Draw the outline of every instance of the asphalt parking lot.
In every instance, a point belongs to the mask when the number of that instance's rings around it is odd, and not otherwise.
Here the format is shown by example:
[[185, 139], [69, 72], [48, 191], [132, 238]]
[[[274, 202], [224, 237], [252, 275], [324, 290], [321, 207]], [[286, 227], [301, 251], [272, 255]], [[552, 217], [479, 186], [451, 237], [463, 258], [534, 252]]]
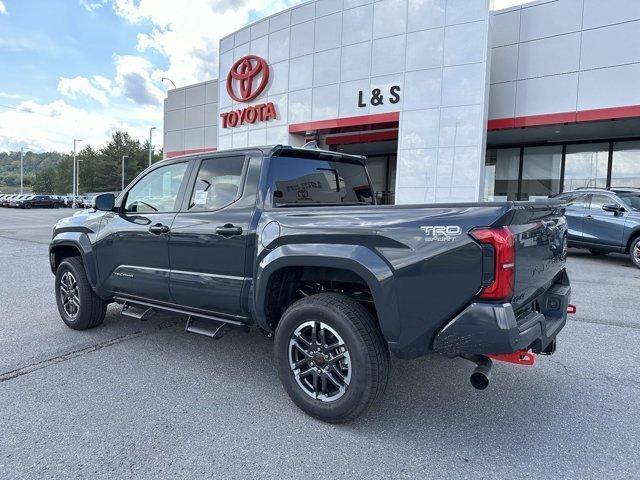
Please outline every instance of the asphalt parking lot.
[[637, 478], [640, 467], [640, 320], [637, 306], [640, 272], [622, 256], [593, 257], [584, 251], [571, 251], [568, 263], [577, 311], [560, 335], [557, 354], [539, 359], [533, 368], [496, 364], [490, 389], [480, 392], [470, 386], [468, 377], [473, 367], [466, 361], [430, 357], [408, 362], [393, 359], [390, 383], [382, 403], [359, 420], [344, 426], [327, 425], [307, 417], [292, 404], [281, 387], [272, 364], [272, 342], [257, 333], [230, 333], [219, 341], [184, 333], [182, 321], [168, 317], [142, 322], [120, 316], [117, 306], [110, 307], [103, 327], [81, 333], [67, 328], [57, 315], [46, 248], [56, 219], [71, 214], [71, 210], [0, 210], [0, 478], [315, 478], [568, 478]]

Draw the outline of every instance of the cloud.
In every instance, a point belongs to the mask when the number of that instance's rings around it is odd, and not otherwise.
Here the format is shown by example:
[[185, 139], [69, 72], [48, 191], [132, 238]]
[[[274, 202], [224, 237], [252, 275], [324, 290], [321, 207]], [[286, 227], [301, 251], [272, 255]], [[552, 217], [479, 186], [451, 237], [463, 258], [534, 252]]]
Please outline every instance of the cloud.
[[84, 7], [87, 11], [92, 12], [101, 8], [106, 4], [108, 3], [108, 0], [80, 0], [80, 5]]
[[[72, 106], [64, 100], [58, 100], [48, 103], [40, 103], [32, 101], [21, 102], [14, 110], [0, 110], [0, 123], [3, 127], [0, 131], [0, 151], [19, 149], [24, 144], [35, 150], [47, 150], [68, 151], [72, 148], [73, 138], [83, 139], [84, 143], [97, 147], [105, 143], [115, 130], [122, 129], [130, 132], [135, 138], [146, 139], [149, 125], [158, 125], [162, 117], [161, 109], [142, 107], [132, 109], [126, 105], [114, 106], [96, 111], [92, 111]], [[153, 143], [160, 143], [162, 136], [156, 136]]]
[[150, 22], [152, 26], [149, 32], [139, 33], [137, 47], [140, 52], [157, 51], [168, 59], [168, 68], [154, 71], [153, 78], [167, 77], [172, 79], [178, 86], [182, 86], [218, 77], [218, 43], [220, 38], [250, 23], [252, 18], [260, 18], [301, 2], [301, 0], [190, 0], [178, 9], [174, 0], [113, 0], [113, 10], [132, 24]]
[[94, 77], [93, 81], [81, 76], [77, 76], [73, 78], [60, 77], [57, 89], [62, 95], [72, 99], [77, 99], [79, 95], [83, 95], [93, 99], [105, 106], [109, 104], [109, 98], [108, 94], [111, 90], [109, 80], [103, 77]]
[[[90, 72], [79, 71], [75, 77], [59, 77], [57, 90], [64, 97], [46, 104], [29, 101], [20, 102], [16, 110], [0, 110], [0, 150], [16, 149], [23, 145], [44, 150], [70, 151], [73, 138], [80, 138], [96, 147], [104, 143], [115, 129], [125, 129], [137, 138], [146, 139], [149, 126], [162, 126], [162, 103], [166, 91], [160, 77], [170, 77], [179, 87], [217, 77], [218, 71], [218, 44], [220, 38], [241, 28], [256, 18], [260, 18], [298, 3], [303, 0], [191, 0], [180, 2], [173, 0], [78, 0], [81, 6], [91, 12], [97, 11], [105, 5], [110, 4], [115, 13], [140, 30], [136, 46], [138, 54], [122, 55], [115, 51], [113, 58], [115, 71], [112, 77], [94, 75]], [[16, 41], [15, 36], [0, 37], [0, 50], [23, 51], [46, 47], [51, 41], [43, 42], [38, 39]], [[166, 68], [151, 63], [148, 58], [156, 58], [158, 53], [166, 58]], [[73, 103], [83, 98], [93, 99], [97, 104], [80, 107]], [[156, 135], [154, 142], [161, 143], [163, 135]]]
[[6, 6], [4, 5], [3, 1], [0, 0], [0, 14], [7, 14]]
[[163, 91], [152, 82], [153, 66], [149, 61], [139, 56], [127, 55], [115, 55], [114, 58], [116, 66], [115, 86], [119, 94], [123, 95], [137, 104], [142, 105], [161, 106], [164, 95]]
[[495, 10], [498, 10], [530, 2], [535, 0], [494, 0], [493, 6], [491, 7]]
[[123, 97], [138, 105], [160, 107], [165, 93], [152, 81], [153, 66], [149, 61], [139, 56], [131, 55], [114, 55], [113, 58], [116, 71], [114, 79], [110, 80], [104, 76], [96, 75], [90, 79], [82, 76], [71, 78], [61, 77], [57, 88], [59, 92], [67, 98], [75, 100], [83, 96], [91, 98], [104, 106], [108, 106], [112, 98]]
[[21, 94], [12, 93], [4, 92], [0, 92], [0, 98], [9, 99], [21, 99], [25, 97]]

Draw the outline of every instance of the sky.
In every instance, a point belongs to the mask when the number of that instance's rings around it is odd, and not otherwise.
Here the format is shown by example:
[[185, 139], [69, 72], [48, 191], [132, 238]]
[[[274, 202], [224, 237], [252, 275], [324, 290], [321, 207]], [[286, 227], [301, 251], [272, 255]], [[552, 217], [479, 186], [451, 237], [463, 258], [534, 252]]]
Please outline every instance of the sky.
[[[104, 144], [114, 130], [123, 129], [142, 140], [148, 137], [149, 127], [157, 126], [153, 144], [162, 147], [162, 102], [171, 83], [160, 80], [165, 76], [180, 86], [217, 78], [218, 40], [249, 23], [299, 3], [303, 0], [0, 0], [0, 151], [19, 150], [21, 146], [34, 151], [70, 151], [75, 137], [96, 147]], [[494, 9], [525, 2], [523, 0], [494, 0]]]

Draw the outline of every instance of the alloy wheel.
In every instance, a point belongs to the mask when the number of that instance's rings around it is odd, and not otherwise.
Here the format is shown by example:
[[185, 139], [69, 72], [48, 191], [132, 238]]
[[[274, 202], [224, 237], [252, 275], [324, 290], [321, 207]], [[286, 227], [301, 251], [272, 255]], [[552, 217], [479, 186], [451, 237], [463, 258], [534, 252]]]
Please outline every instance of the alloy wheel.
[[638, 265], [640, 265], [640, 242], [637, 242], [634, 247], [633, 254], [633, 258], [634, 262]]
[[69, 270], [62, 275], [60, 282], [60, 294], [64, 311], [71, 319], [75, 319], [79, 313], [80, 303], [78, 283], [73, 275]]
[[349, 352], [343, 339], [333, 328], [324, 323], [316, 321], [309, 321], [299, 325], [291, 335], [289, 345], [289, 360], [291, 369], [298, 384], [307, 395], [323, 402], [332, 402], [344, 395], [350, 383], [352, 374], [352, 366]]

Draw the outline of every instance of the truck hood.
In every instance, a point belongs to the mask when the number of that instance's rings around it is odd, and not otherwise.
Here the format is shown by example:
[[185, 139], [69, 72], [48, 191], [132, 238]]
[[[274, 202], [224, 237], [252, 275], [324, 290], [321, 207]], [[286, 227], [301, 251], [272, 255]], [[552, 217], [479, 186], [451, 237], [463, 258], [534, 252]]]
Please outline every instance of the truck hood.
[[67, 232], [75, 232], [94, 233], [98, 230], [101, 220], [106, 212], [102, 212], [88, 209], [78, 211], [71, 216], [60, 219], [53, 227], [53, 237], [60, 233]]

